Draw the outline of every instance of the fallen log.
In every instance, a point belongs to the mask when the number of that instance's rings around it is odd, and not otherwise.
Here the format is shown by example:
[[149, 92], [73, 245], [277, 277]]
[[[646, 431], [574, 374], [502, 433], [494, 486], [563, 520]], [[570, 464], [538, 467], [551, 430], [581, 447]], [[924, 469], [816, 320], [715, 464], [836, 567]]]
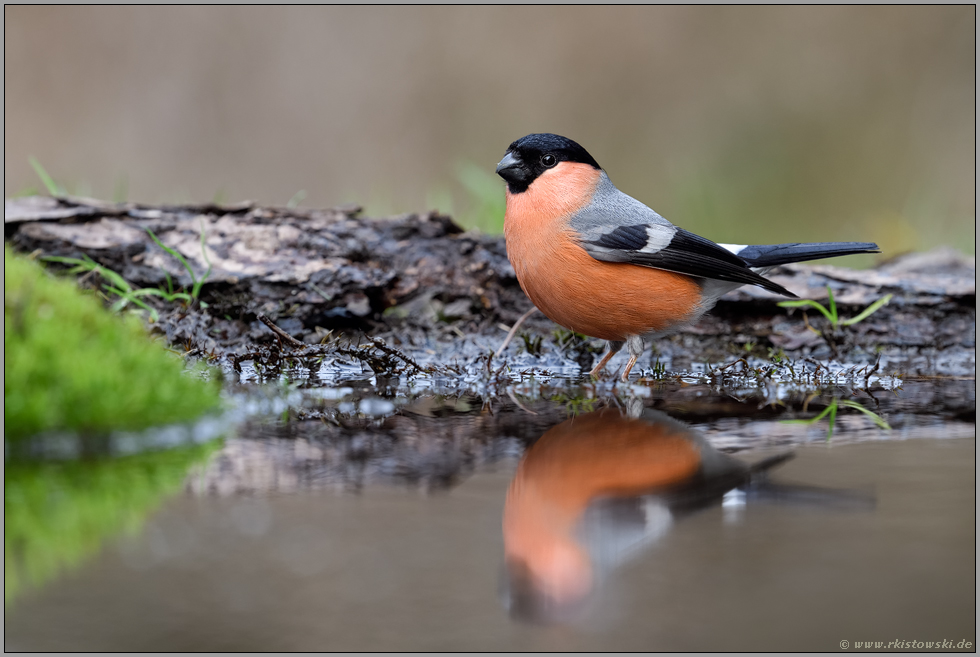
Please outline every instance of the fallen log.
[[[180, 287], [189, 292], [199, 283], [199, 296], [191, 303], [171, 303], [153, 295], [141, 298], [160, 312], [154, 328], [185, 352], [229, 363], [281, 338], [259, 319], [264, 315], [282, 332], [303, 343], [382, 337], [418, 368], [488, 357], [517, 319], [532, 308], [507, 259], [503, 238], [465, 231], [449, 217], [433, 212], [382, 218], [362, 218], [360, 208], [303, 209], [260, 206], [254, 203], [157, 206], [66, 197], [30, 197], [5, 200], [5, 236], [18, 250], [44, 256], [90, 259], [122, 276], [134, 289]], [[975, 260], [949, 249], [903, 256], [870, 270], [858, 271], [825, 265], [791, 265], [775, 268], [768, 277], [802, 297], [828, 304], [828, 286], [843, 317], [852, 317], [889, 293], [892, 300], [868, 318], [842, 330], [833, 330], [817, 312], [778, 307], [782, 298], [756, 287], [743, 287], [726, 295], [712, 312], [689, 329], [655, 344], [650, 365], [677, 371], [705, 362], [728, 362], [744, 356], [779, 359], [832, 358], [846, 365], [868, 365], [880, 358], [889, 371], [909, 375], [975, 376]], [[532, 315], [508, 358], [513, 365], [590, 363], [597, 344], [563, 332], [539, 313]]]

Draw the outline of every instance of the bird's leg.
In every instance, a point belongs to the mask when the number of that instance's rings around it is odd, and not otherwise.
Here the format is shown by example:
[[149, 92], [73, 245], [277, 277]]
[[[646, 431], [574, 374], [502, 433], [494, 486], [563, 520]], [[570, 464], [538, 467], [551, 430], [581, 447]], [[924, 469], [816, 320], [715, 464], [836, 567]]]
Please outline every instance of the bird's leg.
[[621, 350], [625, 343], [621, 341], [608, 341], [608, 351], [591, 371], [590, 376], [594, 378], [598, 378], [599, 374], [608, 362], [610, 358]]
[[630, 357], [621, 376], [623, 382], [627, 382], [630, 371], [637, 361], [638, 357], [643, 353], [644, 348], [643, 339], [639, 336], [634, 336], [627, 337], [626, 344]]

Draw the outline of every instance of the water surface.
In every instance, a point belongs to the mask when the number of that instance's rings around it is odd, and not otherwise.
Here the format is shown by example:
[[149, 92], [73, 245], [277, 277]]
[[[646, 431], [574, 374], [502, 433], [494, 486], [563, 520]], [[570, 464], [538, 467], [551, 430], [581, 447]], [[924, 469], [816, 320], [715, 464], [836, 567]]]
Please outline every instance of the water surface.
[[[205, 465], [191, 468], [183, 492], [168, 498], [135, 533], [107, 536], [100, 552], [52, 581], [22, 594], [5, 610], [5, 642], [12, 650], [836, 650], [842, 641], [975, 640], [975, 427], [967, 413], [928, 416], [901, 395], [928, 391], [907, 384], [878, 409], [894, 426], [885, 432], [863, 414], [842, 410], [830, 441], [826, 424], [792, 425], [779, 420], [802, 410], [790, 395], [782, 407], [718, 391], [684, 395], [691, 386], [655, 391], [646, 398], [620, 396], [562, 401], [523, 389], [496, 398], [380, 395], [376, 388], [317, 394], [317, 406], [286, 396], [287, 412], [271, 409], [254, 417]], [[549, 526], [560, 514], [559, 533], [587, 556], [588, 585], [568, 608], [553, 605], [540, 614], [520, 603], [521, 572], [515, 574], [504, 514], [520, 503], [513, 492], [531, 487], [525, 476], [534, 453], [539, 471], [552, 472], [551, 492], [526, 507], [537, 519], [519, 531]], [[687, 478], [710, 453], [726, 473], [791, 450], [796, 456], [756, 479]], [[596, 472], [604, 468], [619, 482], [630, 467], [637, 484], [612, 491]], [[646, 434], [614, 444], [630, 424], [609, 424], [614, 416], [620, 422], [648, 421]], [[971, 406], [970, 392], [962, 392], [958, 408]], [[650, 473], [671, 459], [675, 470]], [[697, 447], [692, 452], [675, 440], [678, 435]], [[584, 432], [589, 417], [603, 420]]]

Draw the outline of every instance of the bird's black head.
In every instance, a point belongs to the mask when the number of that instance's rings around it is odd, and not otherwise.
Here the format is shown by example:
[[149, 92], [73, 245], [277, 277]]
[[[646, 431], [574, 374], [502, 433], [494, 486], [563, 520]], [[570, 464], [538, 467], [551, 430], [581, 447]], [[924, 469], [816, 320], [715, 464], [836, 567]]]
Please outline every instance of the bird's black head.
[[565, 137], [548, 133], [539, 133], [528, 135], [515, 141], [509, 146], [505, 156], [497, 166], [496, 172], [507, 182], [509, 191], [516, 194], [525, 191], [533, 181], [546, 171], [564, 161], [587, 164], [597, 169], [602, 169], [592, 156], [579, 144]]

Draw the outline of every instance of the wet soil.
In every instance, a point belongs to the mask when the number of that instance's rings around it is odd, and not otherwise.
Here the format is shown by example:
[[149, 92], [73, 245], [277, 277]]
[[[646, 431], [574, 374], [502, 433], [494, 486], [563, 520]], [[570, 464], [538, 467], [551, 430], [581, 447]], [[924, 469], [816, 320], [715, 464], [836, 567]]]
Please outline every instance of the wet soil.
[[[29, 197], [5, 200], [5, 235], [18, 249], [44, 256], [89, 257], [122, 275], [134, 288], [165, 287], [167, 277], [189, 289], [193, 279], [180, 262], [152, 241], [147, 230], [183, 256], [199, 280], [211, 267], [200, 293], [200, 303], [178, 304], [144, 296], [161, 314], [153, 329], [186, 354], [240, 370], [243, 363], [252, 363], [260, 378], [274, 378], [291, 365], [351, 367], [383, 376], [437, 374], [456, 378], [482, 371], [536, 373], [540, 376], [577, 374], [591, 367], [603, 344], [564, 331], [538, 313], [531, 316], [510, 348], [490, 359], [510, 326], [531, 307], [506, 257], [503, 238], [464, 231], [449, 218], [432, 212], [376, 219], [363, 217], [356, 206], [319, 210], [238, 205], [156, 206], [117, 204], [78, 198]], [[745, 357], [754, 370], [773, 360], [796, 363], [829, 381], [848, 368], [896, 376], [975, 376], [975, 259], [947, 250], [903, 256], [871, 270], [857, 271], [826, 265], [793, 265], [776, 268], [769, 276], [801, 297], [828, 303], [827, 286], [832, 289], [841, 317], [851, 317], [888, 293], [892, 300], [865, 321], [835, 331], [819, 312], [783, 309], [775, 305], [783, 299], [759, 288], [743, 287], [725, 296], [712, 312], [686, 331], [656, 342], [636, 372], [643, 377], [723, 366]], [[263, 317], [300, 343], [318, 345], [304, 348], [275, 334]], [[90, 274], [83, 283], [98, 288], [102, 281]], [[824, 373], [807, 359], [833, 367]], [[614, 370], [626, 357], [620, 356], [610, 364]], [[207, 257], [202, 254], [202, 230]]]

